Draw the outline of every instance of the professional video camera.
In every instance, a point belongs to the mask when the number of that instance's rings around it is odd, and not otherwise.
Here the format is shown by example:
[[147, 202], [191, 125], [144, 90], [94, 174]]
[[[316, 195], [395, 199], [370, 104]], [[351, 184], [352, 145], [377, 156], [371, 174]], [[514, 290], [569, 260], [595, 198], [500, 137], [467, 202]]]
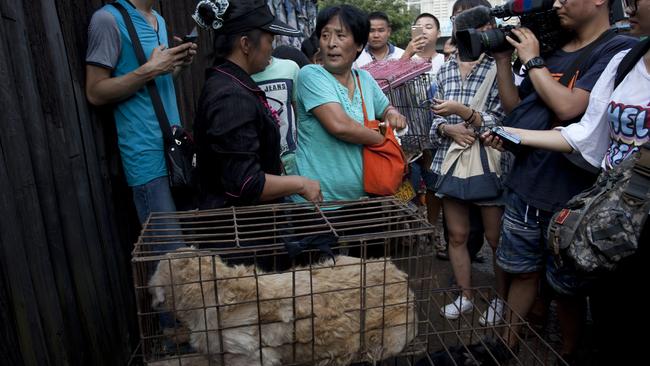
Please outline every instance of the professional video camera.
[[[515, 16], [519, 16], [521, 26], [530, 28], [540, 42], [540, 51], [542, 55], [552, 52], [562, 46], [568, 41], [567, 32], [561, 28], [558, 16], [553, 8], [554, 0], [511, 0], [505, 4], [492, 8], [480, 6], [466, 11], [458, 15], [456, 19], [457, 24], [462, 21], [464, 17], [470, 17], [478, 15], [501, 18], [507, 18]], [[482, 53], [493, 51], [499, 52], [512, 48], [506, 39], [506, 35], [517, 40], [517, 38], [512, 32], [513, 26], [508, 25], [485, 31], [478, 31], [474, 29], [457, 29], [455, 36], [461, 61], [473, 61], [479, 58]]]

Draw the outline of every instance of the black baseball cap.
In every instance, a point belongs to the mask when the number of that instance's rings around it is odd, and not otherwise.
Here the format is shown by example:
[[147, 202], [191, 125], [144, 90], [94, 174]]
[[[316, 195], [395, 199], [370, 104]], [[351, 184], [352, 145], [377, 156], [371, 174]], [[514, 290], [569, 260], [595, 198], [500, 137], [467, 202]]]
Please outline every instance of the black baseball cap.
[[253, 8], [249, 11], [234, 18], [226, 20], [221, 28], [217, 30], [217, 33], [228, 34], [237, 33], [253, 29], [261, 29], [274, 34], [288, 36], [302, 36], [302, 33], [286, 24], [276, 19], [266, 4]]

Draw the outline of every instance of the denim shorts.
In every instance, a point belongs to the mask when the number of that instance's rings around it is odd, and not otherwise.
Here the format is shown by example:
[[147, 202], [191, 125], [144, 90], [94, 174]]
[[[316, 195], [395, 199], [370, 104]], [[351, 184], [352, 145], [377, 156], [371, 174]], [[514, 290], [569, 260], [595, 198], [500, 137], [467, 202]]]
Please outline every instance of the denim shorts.
[[546, 236], [549, 223], [552, 216], [551, 212], [540, 210], [526, 204], [514, 191], [508, 191], [506, 195], [506, 203], [501, 232], [501, 242], [496, 253], [498, 266], [508, 273], [529, 273], [542, 271], [545, 266], [545, 259], [547, 255]]
[[556, 263], [553, 256], [549, 254], [546, 269], [546, 279], [551, 288], [558, 294], [565, 296], [582, 296], [587, 295], [597, 288], [598, 281], [596, 279], [585, 276], [577, 270], [573, 264], [567, 261], [560, 266]]

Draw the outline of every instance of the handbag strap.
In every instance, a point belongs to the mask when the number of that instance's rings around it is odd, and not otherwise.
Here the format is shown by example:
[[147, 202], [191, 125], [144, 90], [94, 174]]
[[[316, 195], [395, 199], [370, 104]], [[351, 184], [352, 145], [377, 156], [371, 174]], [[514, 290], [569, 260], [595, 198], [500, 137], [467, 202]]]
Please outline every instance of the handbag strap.
[[488, 158], [486, 148], [479, 140], [479, 147], [481, 164], [483, 169], [483, 173], [486, 174], [491, 173], [489, 166]]
[[[154, 78], [146, 84], [160, 128], [163, 134], [163, 138], [168, 145], [172, 145], [173, 141], [172, 131], [168, 117], [165, 111], [163, 103], [159, 93]], [[118, 2], [114, 2], [109, 4], [116, 8], [122, 16], [134, 49], [136, 57], [140, 65], [144, 65], [147, 61], [143, 48], [130, 15], [123, 5]]]
[[361, 99], [364, 119], [364, 126], [369, 128], [369, 121], [366, 108], [362, 90], [361, 85], [359, 74], [356, 70], [353, 70], [354, 73], [356, 77], [357, 83], [357, 87], [358, 87]]
[[472, 99], [470, 103], [469, 107], [477, 111], [481, 112], [485, 110], [490, 90], [493, 84], [497, 74], [496, 63], [487, 71], [485, 78], [477, 90]]

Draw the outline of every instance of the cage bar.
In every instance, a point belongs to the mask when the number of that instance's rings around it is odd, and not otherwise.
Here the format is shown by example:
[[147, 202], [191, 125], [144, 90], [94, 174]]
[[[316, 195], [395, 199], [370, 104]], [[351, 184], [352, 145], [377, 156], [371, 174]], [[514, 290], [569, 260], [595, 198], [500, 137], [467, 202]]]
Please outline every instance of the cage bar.
[[422, 102], [433, 97], [431, 86], [434, 81], [428, 73], [432, 67], [429, 63], [409, 60], [391, 60], [372, 62], [364, 67], [378, 83], [391, 102], [406, 118], [408, 125], [408, 129], [405, 134], [399, 137], [402, 148], [406, 156], [410, 159], [416, 158], [423, 149], [430, 148], [429, 134], [433, 118], [433, 114], [428, 107], [423, 105]]
[[[475, 308], [453, 321], [440, 316], [440, 308], [455, 299], [460, 290], [433, 288], [435, 269], [432, 250], [425, 250], [424, 237], [432, 231], [431, 225], [410, 207], [390, 197], [348, 202], [296, 203], [190, 212], [151, 214], [133, 251], [134, 277], [141, 337], [140, 357], [143, 364], [156, 366], [239, 365], [347, 365], [358, 362], [379, 365], [535, 365], [564, 364], [560, 356], [516, 313], [507, 324], [478, 326], [478, 318], [496, 295], [491, 288], [472, 288]], [[173, 327], [164, 329], [161, 319], [174, 318]], [[304, 250], [291, 257], [287, 254], [301, 244]], [[173, 250], [179, 242], [193, 246]], [[322, 239], [329, 244], [330, 252], [318, 241]]]
[[[377, 362], [397, 356], [413, 342], [424, 323], [418, 319], [418, 306], [426, 306], [426, 299], [416, 297], [430, 292], [432, 282], [431, 253], [420, 253], [421, 241], [433, 229], [417, 212], [393, 198], [376, 198], [349, 202], [291, 203], [190, 212], [152, 214], [145, 224], [134, 250], [132, 259], [142, 344], [143, 362], [149, 365], [287, 365], [322, 364], [343, 365], [355, 362]], [[162, 317], [175, 319], [174, 329], [163, 329]]]

